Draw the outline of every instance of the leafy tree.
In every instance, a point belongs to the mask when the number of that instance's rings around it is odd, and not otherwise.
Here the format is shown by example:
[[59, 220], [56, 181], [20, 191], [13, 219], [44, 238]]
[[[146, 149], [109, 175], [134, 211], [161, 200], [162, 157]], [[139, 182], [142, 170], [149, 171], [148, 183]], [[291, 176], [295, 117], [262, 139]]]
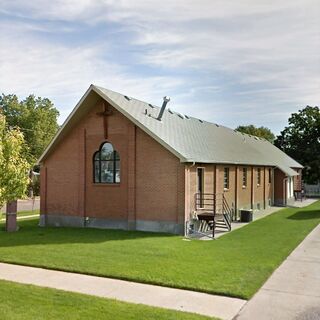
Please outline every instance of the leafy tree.
[[24, 141], [23, 135], [19, 129], [8, 129], [5, 118], [0, 112], [0, 207], [4, 206], [4, 203], [16, 200], [24, 196], [29, 182], [28, 174], [29, 166], [23, 155]]
[[315, 183], [320, 181], [320, 112], [319, 107], [306, 106], [304, 109], [292, 114], [288, 121], [289, 125], [277, 137], [275, 141], [275, 145], [304, 166], [303, 173], [303, 178], [306, 183]]
[[247, 125], [245, 126], [238, 126], [235, 130], [240, 132], [263, 138], [271, 142], [272, 144], [274, 141], [275, 137], [274, 135], [269, 128], [261, 126], [262, 127], [257, 127], [253, 125]]
[[36, 97], [34, 95], [30, 95], [24, 100], [20, 102], [16, 95], [6, 95], [2, 94], [0, 98], [0, 110], [6, 118], [9, 126], [14, 127], [19, 127], [22, 132], [23, 132], [25, 140], [25, 146], [22, 148], [28, 162], [32, 165], [35, 163], [42, 153], [57, 131], [58, 127], [57, 120], [59, 113], [50, 100], [46, 98]]

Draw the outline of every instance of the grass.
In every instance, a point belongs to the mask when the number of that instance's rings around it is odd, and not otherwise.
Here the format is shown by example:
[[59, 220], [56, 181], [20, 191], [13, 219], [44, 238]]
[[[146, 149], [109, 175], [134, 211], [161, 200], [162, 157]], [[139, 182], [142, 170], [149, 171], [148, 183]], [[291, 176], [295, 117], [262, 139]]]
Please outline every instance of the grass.
[[0, 281], [0, 290], [2, 298], [0, 301], [0, 319], [13, 320], [35, 320], [74, 319], [78, 320], [97, 319], [137, 320], [144, 319], [153, 319], [166, 320], [170, 319], [174, 320], [178, 319], [183, 320], [198, 320], [213, 319], [195, 314], [150, 307], [142, 305], [125, 303], [114, 300], [101, 298], [80, 294], [51, 289], [13, 283], [5, 281]]
[[258, 290], [275, 269], [320, 221], [320, 201], [302, 209], [292, 208], [284, 209], [232, 232], [214, 241], [183, 241], [183, 237], [171, 235], [129, 231], [68, 228], [38, 228], [37, 219], [20, 221], [20, 232], [8, 234], [0, 230], [0, 261], [96, 275], [193, 290], [248, 299]]

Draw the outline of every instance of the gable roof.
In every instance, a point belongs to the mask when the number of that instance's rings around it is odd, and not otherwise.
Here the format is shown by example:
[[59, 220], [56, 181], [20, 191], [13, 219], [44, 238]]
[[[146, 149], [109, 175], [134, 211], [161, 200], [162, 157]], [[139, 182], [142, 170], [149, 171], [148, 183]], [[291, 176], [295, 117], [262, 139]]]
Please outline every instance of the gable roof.
[[290, 168], [302, 168], [302, 166], [268, 141], [264, 139], [237, 132], [229, 128], [192, 117], [187, 116], [171, 111], [170, 108], [166, 108], [161, 121], [156, 119], [160, 111], [159, 107], [141, 101], [107, 89], [93, 85], [91, 85], [62, 126], [40, 158], [38, 162], [42, 162], [52, 150], [72, 128], [74, 124], [86, 114], [92, 105], [102, 98], [149, 135], [179, 158], [181, 162], [216, 163], [258, 165], [265, 165], [278, 167], [289, 176], [296, 175], [296, 172]]

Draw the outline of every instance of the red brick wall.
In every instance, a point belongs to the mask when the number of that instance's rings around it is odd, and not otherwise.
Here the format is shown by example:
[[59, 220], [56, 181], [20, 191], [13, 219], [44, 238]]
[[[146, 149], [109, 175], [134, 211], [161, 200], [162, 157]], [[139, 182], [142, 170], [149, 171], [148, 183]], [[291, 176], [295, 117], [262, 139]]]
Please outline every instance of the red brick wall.
[[184, 223], [184, 193], [185, 165], [180, 163], [179, 159], [137, 127], [136, 144], [136, 214], [137, 220], [150, 220], [179, 222]]
[[67, 213], [70, 215], [77, 215], [79, 208], [79, 190], [80, 178], [79, 180], [80, 163], [78, 158], [79, 154], [79, 130], [74, 130], [65, 140], [63, 144], [58, 145], [55, 151], [43, 164], [41, 170], [41, 213], [45, 212], [55, 214]]
[[184, 211], [185, 199], [184, 189], [185, 179], [185, 166], [171, 153], [128, 120], [112, 107], [113, 115], [108, 118], [108, 140], [120, 154], [121, 184], [97, 184], [93, 182], [93, 170], [92, 157], [95, 152], [105, 140], [104, 133], [103, 118], [96, 113], [103, 111], [102, 102], [92, 108], [82, 121], [73, 129], [48, 157], [42, 165], [41, 172], [41, 213], [102, 218], [133, 221], [138, 220], [145, 220], [168, 221], [176, 223], [184, 223], [185, 209]]
[[108, 140], [119, 153], [120, 157], [120, 184], [99, 184], [93, 183], [93, 175], [92, 158], [94, 153], [98, 150], [100, 146], [105, 140], [104, 136], [103, 119], [99, 116], [95, 114], [103, 109], [99, 105], [91, 111], [89, 116], [84, 121], [83, 126], [86, 127], [87, 135], [86, 170], [86, 206], [85, 210], [87, 216], [100, 218], [127, 219], [128, 211], [128, 163], [129, 133], [134, 125], [117, 111], [111, 108], [114, 114], [108, 118]]
[[274, 171], [274, 200], [276, 204], [283, 204], [284, 198], [284, 193], [286, 192], [283, 181], [285, 177], [285, 174], [280, 170], [276, 168]]
[[[236, 210], [243, 208], [251, 208], [253, 203], [253, 208], [257, 210], [257, 203], [260, 203], [260, 209], [262, 210], [269, 205], [269, 199], [272, 199], [272, 183], [269, 184], [268, 167], [260, 167], [261, 171], [261, 179], [260, 186], [257, 186], [257, 171], [258, 167], [245, 166], [241, 166], [214, 164], [200, 164], [186, 165], [187, 169], [188, 183], [186, 189], [186, 193], [190, 199], [188, 204], [188, 198], [186, 208], [187, 216], [195, 210], [195, 205], [194, 196], [197, 191], [197, 168], [204, 168], [204, 193], [214, 193], [218, 194], [218, 197], [223, 193], [230, 207]], [[224, 168], [229, 167], [229, 188], [224, 191]], [[243, 188], [243, 175], [242, 168], [247, 167], [247, 186]], [[252, 177], [252, 171], [253, 173], [253, 180]]]
[[[218, 194], [223, 193], [231, 209], [235, 209], [236, 199], [236, 167], [233, 165], [217, 165], [217, 184], [216, 189]], [[229, 168], [229, 187], [228, 189], [224, 189], [224, 168]]]
[[[268, 200], [272, 198], [272, 186], [269, 182], [268, 175], [268, 167], [261, 167], [261, 184], [257, 186], [257, 167], [247, 166], [247, 187], [243, 188], [242, 183], [242, 166], [214, 164], [181, 164], [179, 159], [128, 120], [112, 107], [113, 115], [108, 118], [108, 140], [120, 154], [121, 162], [121, 184], [110, 185], [93, 183], [93, 175], [92, 158], [94, 153], [105, 140], [104, 135], [103, 117], [96, 115], [103, 110], [102, 100], [86, 115], [55, 149], [42, 164], [41, 173], [41, 213], [101, 218], [131, 221], [139, 220], [158, 221], [166, 221], [183, 224], [195, 208], [194, 196], [197, 191], [197, 167], [204, 167], [204, 193], [224, 194], [231, 208], [236, 209], [251, 207], [253, 201], [256, 210], [256, 204], [260, 202], [260, 208], [264, 210], [264, 204], [268, 205]], [[275, 197], [282, 197], [282, 176], [279, 170], [275, 176]], [[224, 190], [224, 167], [229, 167], [229, 188]]]
[[[265, 190], [266, 198], [266, 204], [268, 207], [269, 203], [272, 205], [273, 205], [273, 191], [272, 184], [273, 176], [272, 178], [273, 172], [273, 171], [272, 167], [265, 167], [265, 174], [266, 180], [265, 182], [266, 186]], [[270, 170], [270, 179], [271, 179], [269, 183], [269, 168]]]
[[189, 213], [192, 213], [195, 209], [195, 195], [198, 191], [198, 185], [197, 187], [198, 179], [197, 172], [198, 168], [203, 168], [204, 170], [204, 179], [203, 183], [204, 193], [211, 193], [211, 194], [215, 193], [214, 191], [215, 171], [214, 173], [215, 167], [215, 166], [211, 164], [203, 164], [199, 164], [191, 165], [187, 165], [188, 169], [189, 167], [190, 182], [189, 186], [187, 186], [189, 193], [189, 198], [190, 208]]
[[85, 215], [91, 217], [107, 217], [118, 219], [126, 219], [128, 206], [128, 147], [129, 143], [128, 132], [134, 125], [124, 117], [120, 113], [113, 109], [113, 114], [108, 120], [108, 141], [112, 143], [115, 149], [119, 152], [121, 160], [121, 183], [113, 185], [101, 184], [97, 184], [93, 183], [93, 176], [92, 159], [94, 152], [98, 150], [101, 144], [105, 141], [104, 135], [103, 118], [96, 113], [103, 111], [101, 103], [92, 108], [88, 115], [78, 124], [55, 150], [45, 161], [42, 170], [47, 167], [47, 185], [46, 192], [42, 187], [42, 192], [47, 194], [47, 201], [46, 206], [48, 214]]
[[[247, 209], [251, 208], [251, 176], [252, 172], [250, 166], [239, 166], [238, 169], [238, 197], [238, 209], [244, 208]], [[243, 187], [243, 168], [247, 168], [247, 185]]]
[[[260, 209], [263, 209], [264, 204], [264, 171], [263, 167], [254, 167], [253, 173], [254, 175], [253, 181], [254, 197], [254, 209], [256, 209], [259, 203], [260, 206]], [[258, 169], [260, 169], [260, 184], [258, 184]]]
[[296, 170], [299, 175], [295, 176], [294, 176], [293, 180], [294, 178], [294, 190], [300, 191], [302, 188], [302, 169], [293, 169]]

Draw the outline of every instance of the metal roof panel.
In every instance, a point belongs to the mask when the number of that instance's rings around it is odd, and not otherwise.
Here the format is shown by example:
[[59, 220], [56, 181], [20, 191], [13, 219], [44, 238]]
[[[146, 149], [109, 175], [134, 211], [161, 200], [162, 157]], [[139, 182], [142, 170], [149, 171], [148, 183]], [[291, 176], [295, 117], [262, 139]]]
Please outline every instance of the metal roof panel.
[[[90, 89], [95, 92], [107, 101], [120, 112], [144, 131], [179, 158], [181, 162], [216, 163], [220, 163], [276, 166], [292, 173], [289, 168], [302, 168], [301, 165], [272, 144], [264, 139], [254, 137], [246, 134], [242, 134], [224, 126], [218, 125], [191, 117], [181, 117], [167, 108], [164, 113], [160, 122], [157, 118], [160, 111], [160, 107], [141, 101], [131, 97], [128, 99], [125, 95], [97, 86], [91, 85], [85, 96], [87, 96]], [[54, 139], [59, 139], [59, 135], [62, 131], [67, 130], [68, 124], [70, 120], [70, 115], [59, 132]], [[41, 157], [39, 162], [43, 160], [55, 142], [53, 141], [49, 146]], [[82, 98], [71, 115], [74, 116], [78, 112], [84, 99]]]

